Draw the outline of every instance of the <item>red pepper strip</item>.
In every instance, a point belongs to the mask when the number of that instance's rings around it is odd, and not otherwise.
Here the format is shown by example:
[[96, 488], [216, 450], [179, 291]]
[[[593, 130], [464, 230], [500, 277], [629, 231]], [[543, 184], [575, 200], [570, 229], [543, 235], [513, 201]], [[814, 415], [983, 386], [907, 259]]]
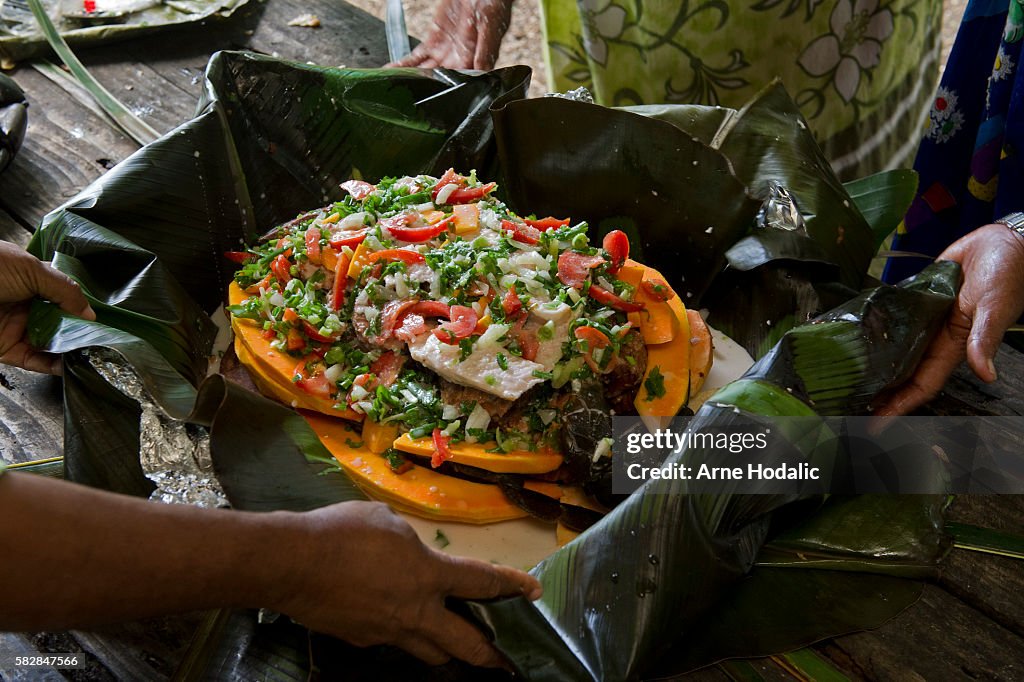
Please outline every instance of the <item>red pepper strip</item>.
[[588, 295], [598, 302], [623, 312], [638, 312], [644, 309], [645, 306], [641, 303], [630, 302], [623, 299], [615, 294], [595, 285], [591, 285], [588, 290]]
[[345, 286], [347, 282], [347, 275], [351, 258], [351, 254], [343, 252], [338, 258], [336, 263], [334, 275], [334, 280], [328, 300], [328, 307], [335, 312], [340, 311], [344, 304], [345, 296]]
[[434, 447], [434, 452], [431, 458], [431, 465], [434, 469], [438, 467], [445, 461], [452, 458], [452, 454], [450, 448], [450, 437], [442, 433], [441, 428], [434, 428], [432, 434], [432, 439]]
[[418, 301], [408, 309], [408, 313], [418, 314], [424, 317], [451, 317], [451, 309], [448, 305], [438, 301]]
[[268, 340], [274, 340], [277, 336], [277, 332], [273, 329], [268, 329], [263, 331], [262, 331], [261, 335], [263, 339]]
[[416, 227], [400, 227], [396, 226], [387, 228], [391, 235], [402, 241], [414, 243], [419, 243], [427, 241], [434, 238], [447, 231], [452, 222], [455, 217], [451, 216], [445, 219], [431, 225]]
[[270, 266], [271, 271], [275, 277], [282, 284], [287, 284], [291, 279], [290, 269], [291, 264], [287, 257], [283, 254], [279, 254], [272, 262]]
[[246, 293], [253, 294], [258, 294], [261, 288], [265, 290], [269, 289], [271, 283], [273, 278], [271, 274], [268, 274], [264, 279], [257, 283], [251, 285], [245, 289]]
[[503, 231], [512, 232], [511, 238], [522, 243], [531, 244], [538, 244], [541, 232], [540, 231], [525, 224], [508, 220], [501, 220], [501, 228]]
[[300, 318], [296, 311], [291, 308], [286, 308], [283, 313], [283, 320], [287, 323], [293, 326], [297, 326]]
[[340, 231], [332, 234], [329, 240], [331, 246], [336, 249], [340, 250], [343, 246], [355, 247], [359, 244], [364, 241], [368, 233], [368, 229], [353, 231]]
[[529, 219], [523, 219], [530, 226], [543, 232], [548, 230], [555, 229], [569, 225], [571, 219], [557, 219], [549, 216], [545, 218], [533, 220]]
[[620, 230], [614, 230], [605, 235], [602, 245], [609, 257], [609, 266], [608, 271], [613, 274], [617, 272], [625, 262], [629, 254], [629, 241], [627, 235]]
[[457, 189], [450, 194], [445, 203], [450, 205], [463, 204], [479, 200], [491, 192], [496, 188], [496, 183], [492, 182], [479, 187]]
[[606, 348], [610, 345], [610, 341], [606, 335], [596, 328], [588, 326], [581, 326], [576, 329], [574, 333], [575, 337], [579, 340], [585, 342], [584, 359], [594, 372], [602, 372], [600, 366], [593, 358], [594, 350]]
[[433, 332], [436, 337], [444, 343], [453, 344], [462, 339], [467, 338], [473, 334], [477, 325], [478, 317], [476, 311], [470, 307], [455, 305], [450, 307], [450, 321], [439, 325]]
[[514, 287], [510, 286], [502, 300], [502, 307], [506, 317], [515, 319], [520, 314], [523, 308], [521, 300], [516, 293]]
[[336, 340], [330, 336], [326, 336], [320, 333], [318, 329], [307, 321], [303, 319], [301, 325], [303, 330], [311, 340], [321, 343], [332, 343]]
[[308, 393], [322, 399], [329, 399], [331, 396], [331, 382], [326, 378], [322, 372], [316, 372], [311, 376], [307, 374], [306, 361], [304, 358], [295, 368], [294, 375], [299, 377], [294, 383]]
[[371, 194], [376, 188], [374, 185], [360, 180], [348, 180], [339, 186], [346, 191], [357, 201], [361, 201]]
[[372, 263], [380, 261], [401, 261], [409, 265], [425, 262], [424, 256], [416, 252], [404, 249], [386, 249], [371, 253], [367, 258], [367, 263]]
[[381, 338], [384, 339], [390, 338], [395, 331], [402, 326], [403, 321], [407, 313], [417, 302], [415, 299], [405, 299], [386, 302], [381, 311], [382, 322], [381, 329]]
[[302, 350], [306, 346], [306, 341], [299, 330], [293, 327], [288, 330], [286, 344], [287, 350], [292, 351]]
[[455, 173], [453, 169], [449, 168], [441, 177], [438, 182], [434, 187], [431, 193], [432, 200], [436, 200], [439, 193], [442, 188], [449, 184], [454, 184], [461, 185], [466, 181], [462, 176]]
[[589, 256], [568, 250], [561, 253], [558, 260], [557, 273], [558, 278], [563, 284], [576, 288], [581, 288], [589, 275], [590, 270], [605, 262], [601, 256]]
[[321, 265], [321, 245], [320, 247], [321, 232], [319, 228], [315, 227], [311, 227], [306, 230], [305, 235], [306, 254], [310, 262], [316, 265]]
[[245, 264], [250, 262], [256, 258], [254, 254], [246, 252], [227, 251], [222, 255], [227, 259], [238, 264]]
[[405, 362], [405, 357], [392, 351], [387, 351], [370, 365], [370, 373], [374, 374], [382, 385], [387, 386], [391, 386], [397, 379]]
[[650, 280], [645, 279], [641, 283], [641, 285], [647, 295], [653, 299], [659, 301], [668, 301], [673, 297], [674, 292], [664, 280], [655, 278]]

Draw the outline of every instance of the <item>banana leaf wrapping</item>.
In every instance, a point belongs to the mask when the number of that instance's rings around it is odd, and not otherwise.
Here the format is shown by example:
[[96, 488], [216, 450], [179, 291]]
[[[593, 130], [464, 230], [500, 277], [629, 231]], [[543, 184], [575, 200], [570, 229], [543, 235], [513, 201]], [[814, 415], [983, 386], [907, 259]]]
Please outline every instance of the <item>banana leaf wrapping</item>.
[[[742, 380], [723, 389], [696, 417], [708, 423], [729, 422], [739, 409], [744, 415], [815, 414], [811, 403], [834, 414], [861, 411], [875, 394], [908, 376], [956, 292], [959, 274], [953, 265], [937, 265], [899, 287], [884, 286], [856, 297], [879, 233], [890, 231], [916, 181], [904, 172], [860, 180], [852, 194], [835, 178], [782, 87], [772, 85], [742, 111], [687, 106], [611, 109], [559, 99], [524, 100], [530, 72], [522, 66], [474, 75], [448, 71], [326, 69], [242, 53], [219, 53], [211, 59], [197, 116], [135, 154], [46, 218], [29, 248], [78, 280], [98, 311], [97, 323], [69, 318], [47, 303], [33, 306], [29, 333], [34, 344], [65, 355], [66, 459], [70, 479], [143, 496], [152, 488], [140, 471], [138, 411], [74, 351], [99, 346], [117, 351], [133, 366], [153, 398], [169, 415], [210, 427], [214, 468], [233, 506], [247, 510], [307, 509], [360, 496], [299, 416], [216, 375], [205, 378], [214, 331], [206, 314], [221, 304], [232, 271], [222, 255], [308, 208], [339, 197], [341, 180], [471, 168], [502, 181], [503, 198], [519, 210], [584, 218], [600, 230], [625, 227], [644, 258], [663, 273], [688, 304], [708, 305], [713, 321], [762, 358]], [[677, 673], [727, 657], [763, 655], [883, 622], [912, 602], [945, 549], [940, 499], [888, 497], [812, 498], [772, 495], [695, 495], [669, 481], [637, 492], [596, 526], [534, 568], [547, 591], [536, 605], [521, 599], [468, 605], [521, 673], [532, 679], [621, 679]], [[772, 182], [790, 188], [805, 219], [809, 250], [751, 227]], [[759, 241], [759, 261], [742, 270], [734, 245], [747, 237]], [[799, 326], [833, 301], [844, 305], [809, 325]], [[805, 444], [807, 457], [825, 456]]]

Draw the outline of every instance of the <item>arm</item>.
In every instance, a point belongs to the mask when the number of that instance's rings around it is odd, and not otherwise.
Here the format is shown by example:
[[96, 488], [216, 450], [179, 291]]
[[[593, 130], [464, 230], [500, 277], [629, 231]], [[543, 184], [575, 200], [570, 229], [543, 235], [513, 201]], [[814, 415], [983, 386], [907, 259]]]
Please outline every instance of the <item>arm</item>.
[[912, 378], [875, 409], [875, 414], [882, 416], [907, 414], [933, 398], [937, 394], [953, 371], [965, 358], [976, 375], [986, 382], [996, 381], [994, 358], [1004, 333], [1024, 311], [1024, 238], [1002, 224], [990, 224], [969, 233], [946, 249], [937, 259], [959, 262], [963, 269], [964, 281], [946, 323], [930, 346]]
[[514, 569], [446, 555], [422, 545], [409, 526], [382, 504], [349, 502], [307, 513], [250, 513], [158, 504], [57, 481], [9, 472], [0, 477], [0, 556], [0, 630], [31, 630], [85, 627], [164, 614], [221, 607], [268, 607], [282, 612], [313, 629], [362, 645], [393, 643], [436, 665], [454, 656], [479, 665], [499, 665], [500, 657], [477, 629], [444, 607], [444, 597], [483, 598], [520, 594], [536, 599], [541, 588], [535, 579]]
[[432, 27], [427, 37], [410, 55], [390, 66], [411, 66], [427, 68], [439, 67], [486, 70], [493, 68], [499, 53], [501, 41], [509, 26], [513, 0], [439, 0], [435, 13]]

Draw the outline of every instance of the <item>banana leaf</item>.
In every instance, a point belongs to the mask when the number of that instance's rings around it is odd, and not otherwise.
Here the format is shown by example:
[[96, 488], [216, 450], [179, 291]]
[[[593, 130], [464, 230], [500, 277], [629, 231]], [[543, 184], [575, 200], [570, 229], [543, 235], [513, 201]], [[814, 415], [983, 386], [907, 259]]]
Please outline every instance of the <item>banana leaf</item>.
[[[856, 202], [823, 164], [811, 136], [788, 112], [793, 106], [780, 86], [771, 86], [741, 112], [667, 107], [622, 111], [555, 99], [524, 101], [529, 72], [521, 66], [478, 75], [446, 71], [328, 69], [241, 53], [219, 53], [211, 59], [197, 116], [135, 154], [45, 218], [29, 249], [79, 280], [99, 313], [95, 324], [72, 319], [45, 303], [32, 308], [32, 342], [67, 356], [66, 460], [69, 477], [118, 490], [147, 494], [138, 464], [138, 421], [123, 397], [76, 354], [84, 348], [110, 348], [126, 359], [167, 414], [210, 427], [214, 467], [233, 506], [244, 509], [306, 509], [359, 496], [299, 416], [216, 375], [204, 379], [214, 328], [207, 317], [223, 300], [232, 267], [220, 256], [309, 208], [340, 197], [340, 180], [475, 167], [481, 176], [502, 178], [502, 197], [525, 212], [568, 214], [606, 229], [623, 226], [690, 303], [707, 303], [719, 287], [737, 293], [711, 309], [725, 320], [734, 306], [783, 341], [747, 375], [715, 398], [750, 418], [793, 414], [855, 410], [911, 371], [956, 290], [957, 272], [935, 267], [902, 287], [874, 289], [810, 327], [790, 307], [788, 322], [751, 300], [737, 303], [741, 285], [719, 286], [729, 249], [749, 234], [769, 181], [790, 185], [806, 218], [817, 262], [786, 262], [802, 278], [824, 258], [832, 265], [811, 285], [820, 304], [824, 291], [838, 304], [851, 298], [868, 265], [873, 235]], [[861, 497], [847, 506], [792, 495], [695, 495], [664, 481], [665, 490], [641, 490], [583, 536], [535, 568], [548, 592], [537, 606], [519, 599], [470, 606], [520, 671], [535, 679], [614, 679], [676, 672], [726, 656], [756, 654], [879, 623], [912, 602], [917, 587], [904, 576], [927, 575], [946, 546], [932, 525], [940, 502], [921, 498], [893, 516], [884, 502]], [[798, 595], [810, 579], [820, 597], [847, 604], [841, 615], [777, 608], [778, 594]], [[741, 632], [709, 627], [728, 610], [739, 615], [770, 609]], [[771, 260], [744, 274], [766, 278], [767, 293], [783, 292], [784, 275]], [[890, 513], [892, 532], [878, 540], [852, 521]], [[793, 434], [793, 443], [805, 456], [827, 459], [810, 434]], [[719, 424], [737, 418], [732, 408], [708, 407], [697, 418]], [[700, 632], [707, 635], [701, 649], [679, 645]], [[810, 546], [822, 560], [807, 566], [799, 556]], [[764, 340], [751, 333], [737, 340], [760, 347]], [[894, 327], [878, 339], [879, 323]], [[878, 209], [871, 226], [890, 214]], [[754, 567], [766, 542], [765, 564]]]
[[[173, 3], [136, 1], [118, 3], [124, 9], [105, 14], [101, 11], [90, 14], [74, 10], [74, 4], [57, 0], [43, 0], [43, 5], [48, 15], [62, 35], [73, 48], [88, 46], [147, 35], [166, 28], [222, 19], [228, 17], [249, 0], [179, 0]], [[43, 54], [49, 49], [48, 42], [35, 20], [27, 2], [6, 2], [3, 8], [3, 20], [0, 26], [0, 58], [11, 63]]]

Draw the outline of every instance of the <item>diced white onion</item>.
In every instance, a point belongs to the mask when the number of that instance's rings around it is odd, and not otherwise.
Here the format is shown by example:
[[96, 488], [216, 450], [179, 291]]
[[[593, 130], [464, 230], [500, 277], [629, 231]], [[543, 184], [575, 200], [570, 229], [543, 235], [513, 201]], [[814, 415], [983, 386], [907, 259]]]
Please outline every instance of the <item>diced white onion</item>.
[[475, 350], [482, 351], [487, 351], [501, 347], [500, 339], [509, 331], [509, 325], [501, 324], [490, 324], [479, 338], [475, 345]]
[[369, 413], [373, 408], [373, 403], [369, 401], [359, 401], [352, 406], [358, 409], [356, 410], [365, 414]]
[[614, 285], [602, 276], [598, 278], [598, 284], [604, 289], [610, 292], [614, 292]]
[[286, 300], [280, 292], [276, 291], [269, 297], [270, 304], [276, 307], [282, 307], [286, 305]]
[[336, 384], [337, 382], [342, 376], [344, 372], [344, 366], [341, 364], [336, 364], [327, 368], [324, 373], [325, 379], [326, 377], [331, 384]]
[[442, 433], [447, 436], [450, 436], [456, 432], [460, 426], [460, 420], [455, 420], [448, 424], [445, 429], [443, 429]]
[[350, 230], [360, 229], [364, 226], [367, 213], [365, 212], [357, 212], [347, 216], [339, 221], [337, 224], [338, 229], [347, 231]]
[[446, 204], [450, 196], [458, 189], [458, 184], [450, 183], [440, 189], [435, 198], [435, 204]]
[[567, 289], [568, 296], [572, 301], [573, 303], [577, 303], [581, 299], [581, 295], [577, 289], [571, 287]]
[[435, 206], [433, 202], [427, 202], [415, 206], [414, 209], [420, 212], [424, 212], [434, 210]]
[[557, 416], [557, 410], [545, 409], [543, 410], [538, 410], [537, 414], [545, 426], [549, 425]]
[[407, 389], [402, 389], [401, 394], [407, 402], [412, 403], [417, 403], [418, 399], [412, 392]]
[[351, 389], [350, 394], [353, 400], [359, 401], [365, 398], [370, 393], [363, 386], [359, 385], [353, 385]]
[[459, 416], [460, 412], [457, 406], [453, 405], [445, 404], [442, 411], [442, 418], [446, 421], [450, 421], [457, 418]]
[[603, 457], [611, 457], [611, 447], [614, 442], [612, 438], [605, 437], [601, 439], [596, 447], [592, 460], [596, 462]]
[[490, 422], [490, 414], [478, 403], [467, 418], [465, 427], [467, 432], [467, 441], [472, 442], [476, 442], [476, 438], [469, 434], [470, 430], [486, 430]]

